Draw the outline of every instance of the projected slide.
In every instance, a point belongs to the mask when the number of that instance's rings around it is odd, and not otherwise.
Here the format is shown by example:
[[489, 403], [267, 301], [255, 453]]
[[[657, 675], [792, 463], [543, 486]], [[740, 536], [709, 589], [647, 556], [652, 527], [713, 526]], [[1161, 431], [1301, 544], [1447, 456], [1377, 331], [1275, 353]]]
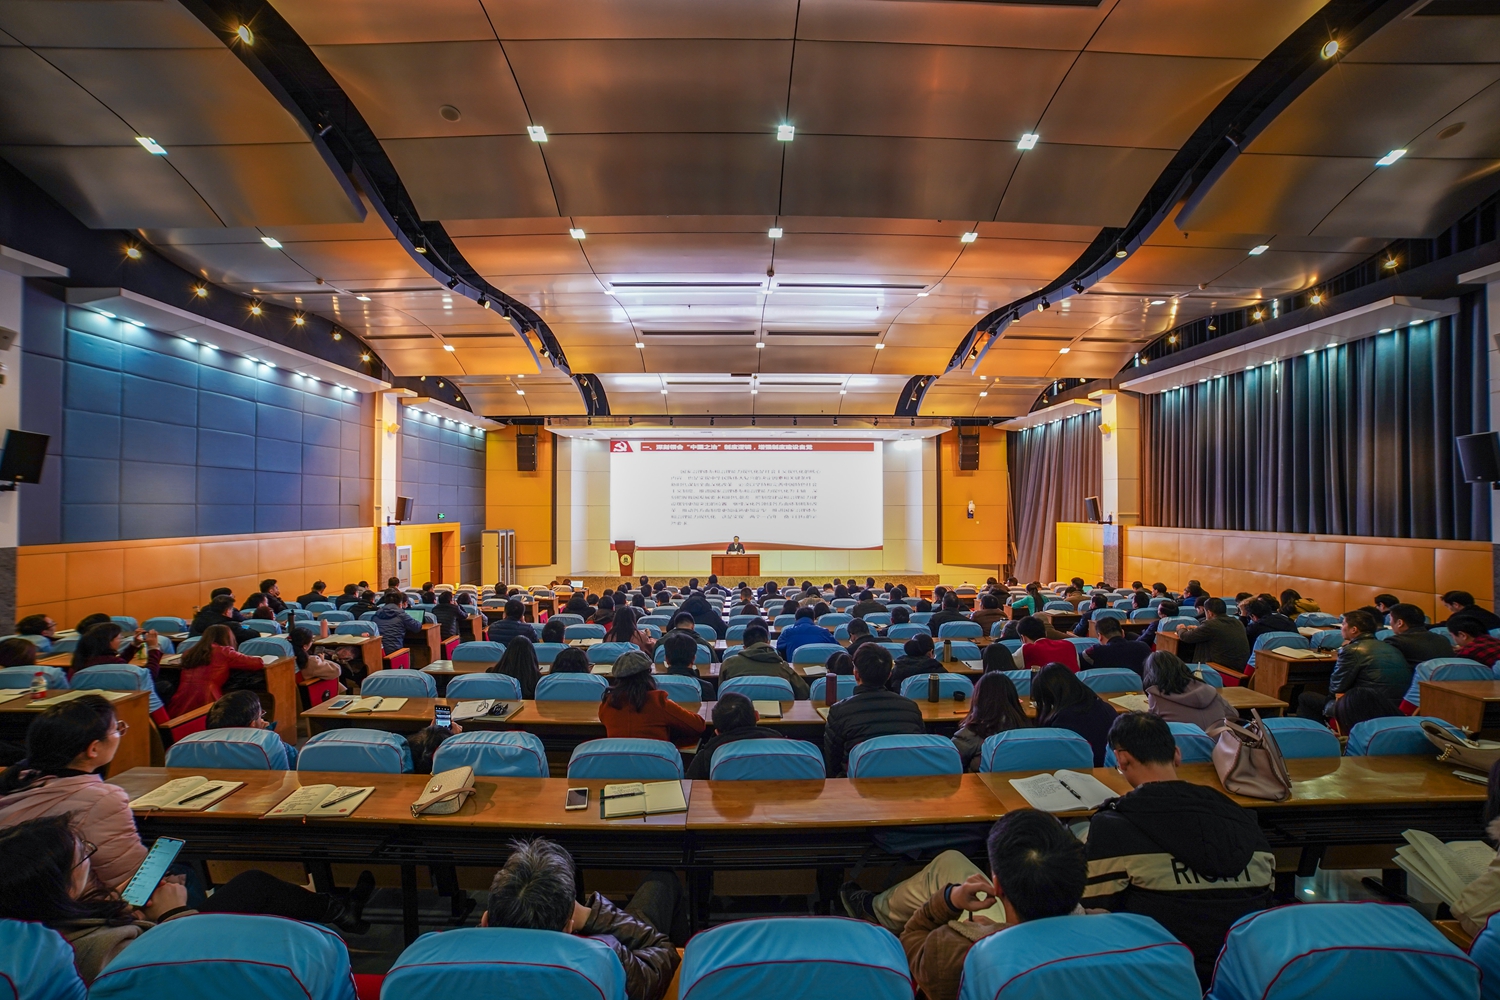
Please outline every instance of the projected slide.
[[633, 540], [643, 548], [674, 548], [725, 544], [737, 534], [748, 547], [769, 546], [851, 549], [883, 546], [882, 454], [880, 441], [611, 441], [611, 538]]

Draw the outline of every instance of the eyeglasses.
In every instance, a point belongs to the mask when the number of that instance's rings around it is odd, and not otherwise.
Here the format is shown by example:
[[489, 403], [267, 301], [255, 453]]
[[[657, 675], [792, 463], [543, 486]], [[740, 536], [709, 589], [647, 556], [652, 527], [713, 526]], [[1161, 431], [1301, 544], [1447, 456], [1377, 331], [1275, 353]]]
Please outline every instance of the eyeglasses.
[[117, 720], [114, 732], [122, 737], [129, 729], [129, 724], [123, 720]]
[[74, 869], [88, 862], [97, 851], [98, 847], [91, 842], [84, 840], [80, 842], [83, 849], [82, 856], [75, 862]]

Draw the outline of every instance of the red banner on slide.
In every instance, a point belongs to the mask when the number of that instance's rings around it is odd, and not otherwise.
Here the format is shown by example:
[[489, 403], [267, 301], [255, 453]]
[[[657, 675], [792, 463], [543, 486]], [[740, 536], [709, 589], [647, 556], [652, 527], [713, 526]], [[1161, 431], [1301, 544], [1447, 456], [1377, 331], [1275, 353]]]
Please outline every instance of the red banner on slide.
[[732, 452], [774, 452], [781, 453], [814, 452], [872, 452], [875, 447], [873, 442], [844, 441], [820, 442], [793, 441], [781, 442], [760, 441], [756, 442], [721, 441], [704, 442], [690, 441], [638, 441], [612, 439], [610, 453], [653, 452], [699, 453]]

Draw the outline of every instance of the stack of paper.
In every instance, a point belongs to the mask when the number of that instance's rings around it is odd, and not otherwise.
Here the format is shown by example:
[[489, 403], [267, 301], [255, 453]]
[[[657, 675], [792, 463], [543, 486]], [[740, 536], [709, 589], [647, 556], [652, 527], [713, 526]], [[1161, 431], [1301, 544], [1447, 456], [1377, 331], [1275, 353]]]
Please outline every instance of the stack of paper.
[[131, 808], [143, 811], [158, 809], [166, 811], [198, 811], [218, 802], [242, 786], [244, 782], [216, 780], [201, 776], [189, 776], [169, 781], [150, 792], [130, 802]]
[[1432, 835], [1420, 830], [1407, 830], [1402, 833], [1407, 843], [1395, 852], [1397, 865], [1430, 886], [1442, 900], [1452, 906], [1467, 886], [1483, 873], [1496, 856], [1495, 849], [1480, 841], [1443, 843]]
[[1149, 711], [1149, 700], [1147, 696], [1142, 694], [1125, 694], [1109, 697], [1109, 702], [1128, 711], [1134, 711], [1145, 712]]
[[1040, 774], [1027, 778], [1011, 779], [1010, 783], [1032, 807], [1040, 810], [1057, 813], [1094, 809], [1119, 795], [1090, 774], [1060, 769], [1052, 774]]

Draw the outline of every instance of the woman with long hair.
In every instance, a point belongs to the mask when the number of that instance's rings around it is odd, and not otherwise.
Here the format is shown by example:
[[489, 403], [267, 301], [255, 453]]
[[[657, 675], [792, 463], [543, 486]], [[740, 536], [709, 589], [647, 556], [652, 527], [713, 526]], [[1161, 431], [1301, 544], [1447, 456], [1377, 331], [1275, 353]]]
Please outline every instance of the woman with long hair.
[[69, 676], [83, 668], [102, 664], [131, 663], [143, 644], [148, 648], [147, 668], [154, 678], [158, 674], [162, 655], [157, 634], [154, 630], [140, 633], [139, 640], [122, 646], [122, 637], [124, 630], [118, 623], [111, 621], [92, 626], [88, 631], [81, 635], [73, 651], [69, 669]]
[[982, 745], [989, 736], [1016, 729], [1030, 728], [1032, 724], [1025, 714], [1015, 685], [1008, 676], [999, 672], [983, 673], [975, 686], [971, 707], [960, 728], [952, 738], [967, 771], [978, 771]]
[[343, 672], [337, 662], [323, 657], [311, 651], [311, 646], [315, 637], [310, 629], [301, 626], [291, 629], [286, 638], [292, 647], [297, 666], [297, 672], [306, 680], [314, 680], [329, 679], [340, 680], [339, 689], [343, 691], [348, 689], [342, 682]]
[[1107, 734], [1118, 713], [1063, 664], [1049, 662], [1032, 681], [1031, 697], [1035, 704], [1038, 727], [1067, 729], [1077, 733], [1089, 742], [1094, 751], [1094, 767], [1102, 766], [1107, 745]]
[[1016, 664], [1011, 650], [1001, 642], [994, 642], [984, 647], [982, 655], [982, 672], [986, 674], [998, 671], [1011, 671], [1019, 669]]
[[629, 606], [616, 607], [609, 629], [606, 634], [606, 642], [632, 643], [648, 655], [654, 653], [655, 641], [637, 626], [635, 610]]
[[1171, 722], [1192, 723], [1206, 730], [1212, 726], [1225, 721], [1238, 721], [1239, 713], [1225, 701], [1216, 688], [1195, 676], [1190, 668], [1174, 653], [1158, 650], [1146, 658], [1143, 670], [1143, 686], [1148, 699], [1148, 710]]
[[515, 636], [507, 642], [504, 653], [499, 661], [486, 672], [505, 674], [516, 679], [521, 688], [523, 699], [533, 699], [540, 676], [539, 666], [533, 644], [523, 636]]
[[570, 646], [565, 649], [558, 651], [550, 666], [549, 674], [580, 673], [591, 673], [591, 665], [588, 660], [586, 652], [581, 648]]
[[707, 725], [699, 714], [687, 711], [673, 702], [655, 684], [651, 659], [638, 650], [621, 654], [614, 664], [609, 687], [602, 696], [599, 715], [609, 737], [643, 738], [669, 741], [680, 747], [691, 746], [699, 741]]
[[[218, 700], [226, 690], [254, 689], [258, 679], [260, 688], [264, 688], [265, 662], [259, 657], [239, 653], [233, 632], [228, 625], [212, 625], [205, 630], [198, 642], [182, 655], [180, 660], [181, 674], [177, 689], [167, 705], [168, 717], [175, 717]], [[274, 710], [263, 693], [262, 702], [268, 714], [273, 714]]]

